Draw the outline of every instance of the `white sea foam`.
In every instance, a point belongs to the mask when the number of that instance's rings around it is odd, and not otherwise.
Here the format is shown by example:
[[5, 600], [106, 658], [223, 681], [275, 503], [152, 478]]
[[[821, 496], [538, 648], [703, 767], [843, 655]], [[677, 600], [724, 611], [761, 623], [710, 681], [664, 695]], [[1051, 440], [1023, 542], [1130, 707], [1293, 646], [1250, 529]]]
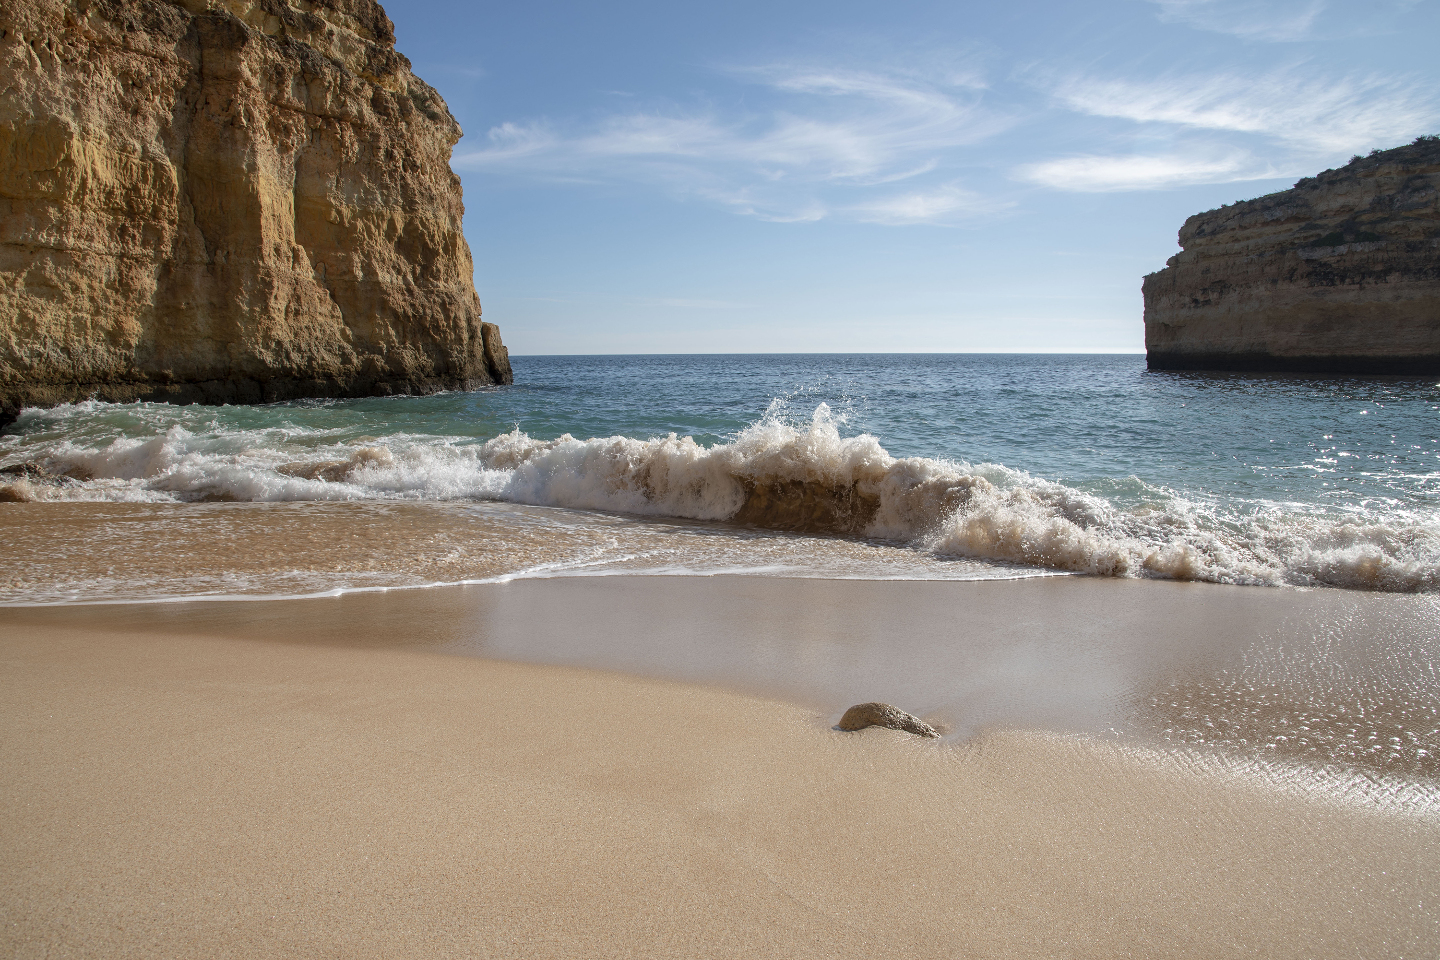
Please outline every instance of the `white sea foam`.
[[870, 537], [900, 542], [939, 556], [964, 557], [1111, 576], [1141, 576], [1251, 584], [1318, 584], [1391, 591], [1440, 590], [1440, 525], [1422, 518], [1400, 520], [1296, 509], [1199, 503], [1160, 488], [1148, 488], [1148, 504], [1126, 508], [1098, 495], [996, 465], [890, 456], [873, 435], [844, 436], [824, 404], [806, 421], [789, 421], [778, 405], [728, 443], [706, 446], [681, 436], [534, 439], [517, 429], [481, 443], [455, 438], [399, 434], [355, 442], [289, 427], [223, 430], [213, 424], [165, 427], [147, 436], [100, 439], [37, 428], [90, 411], [81, 406], [27, 412], [30, 439], [3, 450], [4, 467], [25, 463], [27, 472], [0, 488], [3, 498], [127, 501], [208, 500], [281, 501], [383, 499], [484, 499], [641, 515], [742, 523], [763, 528]]

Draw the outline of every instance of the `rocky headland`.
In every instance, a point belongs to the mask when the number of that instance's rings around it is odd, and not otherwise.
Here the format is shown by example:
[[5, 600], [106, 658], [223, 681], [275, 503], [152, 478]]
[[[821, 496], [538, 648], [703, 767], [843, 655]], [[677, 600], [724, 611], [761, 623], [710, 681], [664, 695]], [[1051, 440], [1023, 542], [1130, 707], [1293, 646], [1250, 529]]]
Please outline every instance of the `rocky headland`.
[[1346, 166], [1298, 181], [1295, 188], [1190, 217], [1178, 233], [1182, 252], [1169, 259], [1166, 268], [1144, 278], [1143, 289], [1147, 355], [1150, 369], [1208, 369], [1410, 374], [1440, 372], [1440, 137], [1423, 137], [1410, 145], [1355, 158]]
[[448, 161], [461, 130], [437, 92], [413, 74], [408, 60], [394, 49], [393, 25], [375, 0], [0, 0], [0, 425], [26, 405], [47, 405], [86, 398], [216, 403], [416, 393], [511, 382], [509, 360], [496, 326], [482, 322], [469, 248], [463, 236], [461, 186]]

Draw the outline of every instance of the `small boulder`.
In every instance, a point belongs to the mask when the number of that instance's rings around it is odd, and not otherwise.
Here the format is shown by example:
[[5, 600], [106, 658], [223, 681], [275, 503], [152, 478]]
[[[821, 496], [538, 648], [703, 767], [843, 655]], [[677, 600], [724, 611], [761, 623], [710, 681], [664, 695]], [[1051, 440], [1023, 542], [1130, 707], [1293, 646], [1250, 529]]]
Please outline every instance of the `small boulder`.
[[857, 704], [848, 709], [838, 723], [839, 730], [854, 731], [870, 726], [879, 726], [906, 732], [922, 737], [935, 738], [940, 734], [932, 727], [918, 718], [889, 704], [877, 702]]

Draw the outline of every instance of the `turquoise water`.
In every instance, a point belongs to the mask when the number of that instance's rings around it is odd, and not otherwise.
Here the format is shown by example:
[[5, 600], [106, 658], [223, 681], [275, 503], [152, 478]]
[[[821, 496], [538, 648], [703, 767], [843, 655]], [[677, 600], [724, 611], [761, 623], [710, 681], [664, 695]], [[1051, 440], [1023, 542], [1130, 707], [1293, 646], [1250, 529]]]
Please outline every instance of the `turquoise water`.
[[1440, 384], [1422, 379], [1148, 373], [1141, 356], [785, 355], [763, 356], [515, 357], [516, 385], [464, 394], [216, 408], [88, 403], [23, 414], [0, 438], [0, 467], [30, 466], [13, 488], [18, 498], [139, 502], [204, 501], [426, 501], [522, 504], [611, 518], [665, 518], [885, 543], [937, 562], [966, 559], [1046, 571], [1414, 591], [1440, 590]]
[[1440, 384], [1421, 379], [1312, 379], [1289, 376], [1213, 375], [1145, 371], [1143, 356], [925, 355], [820, 356], [518, 358], [518, 387], [483, 399], [485, 423], [477, 437], [517, 425], [532, 437], [690, 434], [703, 444], [721, 443], [761, 417], [777, 399], [788, 417], [804, 420], [826, 402], [846, 434], [870, 433], [895, 457], [945, 458], [975, 464], [999, 464], [1043, 478], [1123, 495], [1161, 486], [1198, 495], [1333, 507], [1365, 514], [1374, 509], [1434, 521], [1440, 504]]

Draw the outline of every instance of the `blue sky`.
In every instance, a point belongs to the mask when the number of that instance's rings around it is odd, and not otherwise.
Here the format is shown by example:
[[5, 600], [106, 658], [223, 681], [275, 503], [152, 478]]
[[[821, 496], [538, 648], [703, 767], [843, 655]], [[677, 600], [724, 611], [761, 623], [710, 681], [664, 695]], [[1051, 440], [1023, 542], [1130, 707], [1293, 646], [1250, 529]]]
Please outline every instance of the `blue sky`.
[[466, 226], [483, 307], [515, 354], [743, 352], [1124, 352], [1144, 349], [1140, 280], [1178, 250], [1175, 233], [1189, 214], [1272, 192], [1371, 149], [1396, 146], [1440, 129], [1440, 0], [1109, 0], [1105, 2], [769, 2], [470, 3], [451, 0], [390, 0], [399, 48], [444, 96], [465, 132], [451, 159], [465, 186]]

